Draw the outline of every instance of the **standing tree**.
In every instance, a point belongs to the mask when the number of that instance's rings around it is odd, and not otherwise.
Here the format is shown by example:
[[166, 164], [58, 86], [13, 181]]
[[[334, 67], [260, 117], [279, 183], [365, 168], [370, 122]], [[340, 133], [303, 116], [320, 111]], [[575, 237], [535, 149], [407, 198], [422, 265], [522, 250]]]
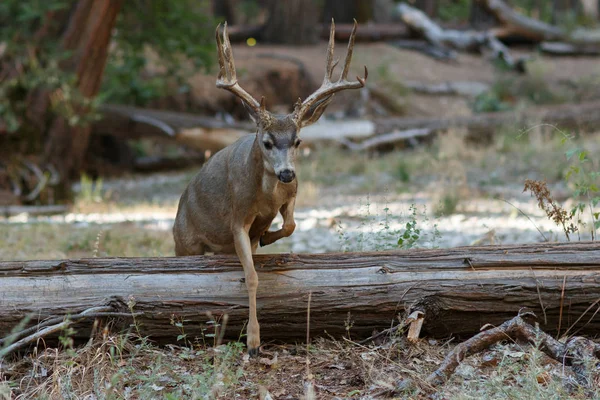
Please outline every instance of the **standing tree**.
[[268, 20], [264, 29], [263, 38], [270, 43], [304, 45], [317, 43], [319, 39], [319, 8], [316, 0], [269, 0], [267, 7], [269, 15]]
[[[66, 31], [62, 34], [62, 48], [73, 55], [63, 64], [74, 71], [76, 75], [74, 86], [84, 101], [79, 104], [75, 104], [74, 114], [87, 114], [89, 106], [85, 103], [96, 97], [99, 91], [107, 59], [110, 41], [117, 16], [121, 9], [124, 0], [81, 0], [75, 5], [75, 10], [70, 18]], [[62, 179], [62, 185], [57, 185], [59, 198], [64, 198], [68, 196], [70, 179], [77, 177], [82, 168], [83, 162], [87, 151], [91, 130], [90, 124], [70, 124], [66, 117], [58, 115], [53, 121], [47, 137], [44, 162], [54, 165]]]
[[599, 10], [600, 2], [597, 0], [580, 0], [581, 2], [581, 7], [585, 16], [591, 21], [598, 21], [599, 14]]
[[[157, 95], [163, 94], [167, 87], [183, 84], [180, 74], [183, 65], [191, 65], [193, 70], [208, 66], [213, 56], [212, 37], [212, 19], [205, 17], [209, 1], [181, 0], [173, 3], [160, 0], [47, 0], [43, 1], [1, 0], [0, 5], [0, 96], [3, 100], [0, 104], [0, 194], [9, 192], [13, 194], [12, 202], [33, 203], [51, 203], [70, 200], [70, 182], [79, 176], [83, 170], [90, 137], [89, 122], [96, 117], [96, 108], [101, 99], [140, 105]], [[162, 77], [143, 79], [149, 50], [157, 55], [153, 62], [163, 73]]]
[[372, 19], [374, 15], [374, 0], [325, 0], [323, 8], [323, 22], [329, 24], [332, 18], [339, 23], [352, 23], [355, 18], [360, 23], [364, 23]]

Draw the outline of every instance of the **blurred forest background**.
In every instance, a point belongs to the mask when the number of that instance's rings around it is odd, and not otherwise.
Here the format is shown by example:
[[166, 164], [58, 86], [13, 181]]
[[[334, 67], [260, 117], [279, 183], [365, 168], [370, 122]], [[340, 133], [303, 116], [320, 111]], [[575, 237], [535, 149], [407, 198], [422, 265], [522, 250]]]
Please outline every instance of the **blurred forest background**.
[[[216, 87], [215, 28], [227, 20], [240, 84], [256, 98], [264, 96], [271, 112], [289, 112], [297, 99], [310, 95], [322, 83], [331, 19], [335, 20], [336, 56], [344, 56], [354, 19], [359, 21], [350, 77], [370, 70], [365, 88], [338, 93], [319, 122], [304, 128], [296, 168], [299, 186], [294, 215], [297, 226], [292, 236], [257, 251], [265, 253], [314, 253], [539, 243], [541, 251], [557, 242], [594, 240], [600, 228], [600, 29], [599, 0], [0, 0], [0, 260], [7, 260], [7, 285], [15, 275], [28, 285], [34, 277], [15, 260], [72, 260], [80, 269], [90, 269], [78, 260], [109, 257], [165, 257], [174, 255], [172, 228], [180, 196], [205, 159], [255, 129], [238, 98]], [[271, 348], [257, 363], [243, 359], [243, 345], [236, 341], [219, 347], [218, 322], [205, 325], [173, 315], [165, 330], [180, 346], [158, 347], [131, 332], [115, 335], [105, 329], [81, 348], [74, 348], [71, 327], [61, 333], [61, 347], [54, 352], [41, 339], [38, 353], [9, 363], [0, 359], [0, 398], [206, 398], [266, 398], [264, 386], [277, 398], [308, 398], [306, 382], [314, 380], [320, 398], [370, 398], [375, 389], [389, 389], [408, 376], [420, 380], [439, 367], [452, 344], [428, 339], [408, 346], [399, 324], [385, 340], [366, 345], [354, 343], [354, 314], [343, 325], [347, 338]], [[588, 363], [596, 375], [577, 387], [565, 375], [565, 361], [548, 363], [537, 349], [510, 342], [474, 358], [435, 396], [407, 388], [406, 398], [600, 398], [596, 364]], [[542, 306], [538, 316], [546, 318], [546, 309], [565, 310], [564, 328], [597, 319], [598, 297], [578, 284], [593, 285], [594, 275], [583, 275], [585, 266], [574, 249], [574, 275], [556, 275], [553, 263], [546, 275], [508, 266], [515, 279], [528, 279], [528, 285], [507, 283], [495, 293], [516, 312], [525, 301]], [[453, 293], [443, 301], [469, 310], [482, 325], [489, 322]], [[136, 310], [147, 310], [133, 298], [122, 296], [136, 327]], [[412, 286], [393, 303], [412, 303]], [[490, 301], [493, 297], [465, 291], [467, 298]], [[299, 311], [305, 324], [302, 301], [288, 303]], [[599, 247], [595, 242], [572, 244], [573, 248]], [[265, 297], [276, 299], [268, 285], [261, 285]], [[452, 256], [447, 259], [470, 264], [470, 258]], [[346, 260], [355, 256], [334, 254], [329, 259]], [[426, 320], [443, 323], [443, 319], [428, 314]], [[33, 273], [45, 273], [32, 261]], [[61, 284], [56, 297], [67, 296]], [[387, 280], [380, 293], [389, 293]], [[171, 305], [184, 308], [179, 299]]]
[[[149, 170], [187, 165], [204, 157], [203, 149], [216, 150], [222, 146], [197, 133], [191, 139], [181, 128], [197, 127], [206, 130], [235, 128], [248, 129], [248, 125], [236, 126], [234, 120], [246, 118], [242, 109], [232, 97], [203, 90], [210, 80], [197, 79], [197, 75], [215, 76], [214, 29], [218, 22], [228, 20], [236, 50], [244, 44], [264, 46], [270, 44], [293, 46], [313, 45], [326, 38], [329, 22], [333, 17], [338, 24], [338, 40], [347, 39], [348, 25], [355, 17], [360, 24], [359, 40], [363, 42], [386, 42], [390, 45], [423, 51], [447, 62], [453, 58], [453, 44], [406, 23], [404, 4], [421, 10], [445, 29], [486, 31], [510, 45], [527, 45], [534, 52], [546, 41], [564, 41], [568, 51], [596, 54], [598, 35], [587, 37], [585, 46], [573, 45], [570, 34], [581, 28], [594, 29], [598, 20], [598, 2], [581, 0], [513, 0], [505, 2], [468, 0], [412, 1], [406, 3], [387, 0], [293, 0], [284, 2], [271, 0], [177, 1], [138, 0], [132, 1], [53, 0], [39, 1], [4, 0], [0, 5], [0, 205], [19, 204], [39, 205], [69, 202], [72, 198], [71, 183], [80, 179], [82, 173], [95, 177], [131, 170]], [[319, 81], [306, 70], [321, 66], [306, 65], [302, 57], [287, 53], [262, 52], [267, 64], [263, 73], [242, 69], [242, 77], [254, 81], [248, 84], [253, 92], [265, 94], [270, 107], [290, 107], [294, 100], [311, 92]], [[395, 92], [375, 83], [370, 89], [370, 97], [383, 105], [385, 116], [412, 115], [399, 99], [409, 90], [428, 90], [397, 84]], [[507, 109], [514, 94], [488, 91], [476, 101], [475, 111], [499, 111]], [[146, 137], [191, 145], [187, 149], [158, 146], [171, 149], [171, 154], [148, 154], [138, 140]], [[519, 26], [513, 30], [497, 5], [504, 6], [533, 22], [531, 33]], [[386, 55], [379, 53], [366, 64], [381, 77], [391, 69], [381, 61]], [[556, 102], [559, 95], [546, 86], [531, 95], [539, 101]], [[189, 113], [185, 115], [142, 114], [119, 105]], [[482, 43], [459, 45], [458, 50], [477, 51]], [[276, 67], [277, 62], [295, 63], [296, 71]], [[526, 84], [544, 86], [531, 78]], [[209, 118], [182, 120], [193, 115]], [[549, 37], [557, 31], [565, 33], [560, 37]]]

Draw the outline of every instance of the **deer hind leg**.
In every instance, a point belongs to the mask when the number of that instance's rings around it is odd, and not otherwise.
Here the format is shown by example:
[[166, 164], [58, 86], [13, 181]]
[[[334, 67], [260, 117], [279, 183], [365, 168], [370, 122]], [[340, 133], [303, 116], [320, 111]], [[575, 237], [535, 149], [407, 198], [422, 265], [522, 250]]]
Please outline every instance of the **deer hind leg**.
[[188, 243], [187, 245], [178, 240], [175, 240], [175, 252], [176, 256], [204, 255], [206, 251], [206, 247], [204, 243], [198, 242], [190, 244]]
[[258, 277], [254, 265], [252, 257], [252, 248], [249, 236], [248, 231], [242, 227], [234, 229], [234, 241], [236, 252], [244, 269], [246, 286], [248, 291], [249, 301], [249, 320], [247, 328], [247, 341], [248, 353], [252, 356], [258, 356], [260, 344], [260, 330], [257, 317], [256, 302], [256, 298], [258, 283]]
[[271, 244], [280, 239], [285, 237], [289, 237], [294, 231], [296, 226], [293, 213], [294, 213], [295, 199], [296, 198], [292, 198], [289, 202], [285, 204], [281, 207], [280, 212], [283, 218], [283, 223], [282, 228], [276, 231], [267, 231], [261, 236], [260, 243], [261, 246], [265, 246]]

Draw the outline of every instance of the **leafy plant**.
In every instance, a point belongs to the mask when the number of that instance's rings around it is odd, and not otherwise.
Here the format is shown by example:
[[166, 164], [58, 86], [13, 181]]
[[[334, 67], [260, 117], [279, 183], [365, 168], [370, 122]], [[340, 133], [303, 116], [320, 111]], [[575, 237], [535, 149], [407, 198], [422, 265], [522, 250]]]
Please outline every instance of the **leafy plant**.
[[[568, 170], [565, 176], [565, 181], [573, 186], [573, 196], [576, 201], [570, 211], [570, 215], [577, 218], [580, 223], [582, 214], [589, 212], [592, 226], [590, 230], [593, 241], [596, 237], [596, 233], [600, 228], [600, 210], [598, 206], [600, 203], [600, 167], [598, 164], [598, 160], [594, 160], [586, 150], [577, 147], [569, 150], [564, 154], [570, 162]], [[563, 138], [563, 143], [566, 143], [567, 138]]]
[[368, 197], [364, 210], [364, 214], [356, 234], [352, 234], [338, 222], [336, 227], [342, 251], [381, 251], [397, 249], [408, 249], [418, 247], [434, 247], [441, 234], [434, 223], [430, 232], [422, 231], [421, 223], [429, 223], [425, 207], [421, 213], [413, 203], [409, 208], [409, 214], [406, 222], [399, 223], [399, 218], [392, 214], [388, 205], [384, 206], [382, 215], [378, 213], [374, 214], [371, 211], [371, 205]]
[[115, 48], [107, 65], [102, 96], [109, 101], [143, 106], [153, 99], [167, 94], [171, 91], [180, 92], [188, 92], [187, 78], [193, 73], [211, 68], [214, 60], [213, 31], [215, 22], [208, 11], [210, 5], [207, 0], [197, 1], [188, 0], [169, 2], [154, 0], [126, 1], [122, 11], [119, 15], [115, 32]]

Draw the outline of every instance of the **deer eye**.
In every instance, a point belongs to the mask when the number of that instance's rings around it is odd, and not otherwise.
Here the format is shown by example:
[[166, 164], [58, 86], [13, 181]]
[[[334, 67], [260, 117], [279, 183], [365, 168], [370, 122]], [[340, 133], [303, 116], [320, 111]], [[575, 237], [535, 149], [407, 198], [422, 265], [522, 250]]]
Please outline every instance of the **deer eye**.
[[270, 141], [267, 141], [263, 142], [263, 143], [266, 150], [271, 150], [273, 147], [273, 143], [269, 142]]
[[294, 144], [294, 145], [296, 148], [300, 146], [299, 145], [303, 142], [302, 141], [301, 139], [297, 139]]

